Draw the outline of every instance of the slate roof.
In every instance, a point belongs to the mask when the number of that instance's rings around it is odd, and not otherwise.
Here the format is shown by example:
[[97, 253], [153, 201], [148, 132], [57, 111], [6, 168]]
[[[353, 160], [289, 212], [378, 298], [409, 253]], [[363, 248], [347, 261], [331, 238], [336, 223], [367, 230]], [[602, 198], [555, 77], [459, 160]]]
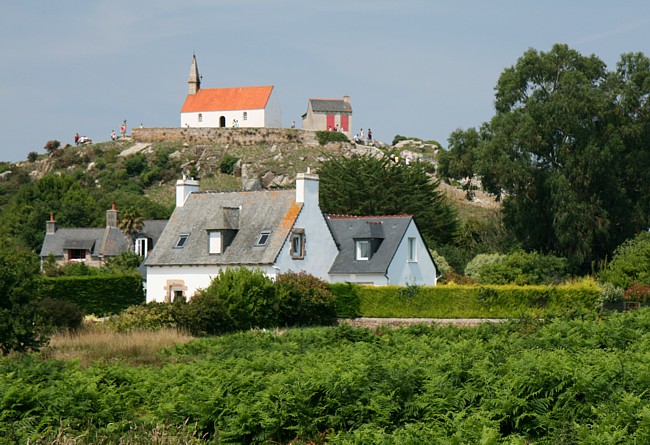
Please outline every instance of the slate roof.
[[181, 113], [192, 112], [220, 111], [245, 110], [264, 109], [267, 104], [273, 90], [274, 86], [253, 86], [249, 87], [217, 88], [203, 88], [198, 90], [196, 94], [188, 94], [181, 110]]
[[[90, 250], [93, 257], [99, 257], [100, 255], [105, 257], [116, 256], [128, 249], [128, 242], [120, 228], [107, 226], [103, 228], [60, 228], [53, 234], [46, 234], [40, 254], [40, 257], [47, 257], [50, 253], [58, 257], [63, 256], [63, 251], [69, 249], [83, 249]], [[156, 243], [162, 232], [167, 221], [165, 220], [144, 220], [141, 234], [150, 238]]]
[[349, 102], [342, 99], [319, 99], [311, 98], [309, 100], [311, 104], [312, 111], [316, 113], [352, 113], [352, 108]]
[[[270, 265], [274, 263], [300, 212], [302, 205], [295, 202], [295, 190], [262, 190], [243, 192], [196, 192], [189, 195], [183, 206], [175, 209], [156, 246], [146, 259], [145, 266], [194, 265]], [[224, 230], [232, 240], [220, 254], [209, 254], [208, 249], [209, 230]], [[264, 246], [256, 246], [261, 232], [271, 230], [269, 239]], [[175, 247], [181, 234], [190, 235], [182, 248]]]
[[[358, 216], [325, 215], [326, 221], [340, 250], [330, 269], [329, 274], [385, 274], [410, 223], [413, 219], [411, 215], [386, 216]], [[378, 244], [377, 250], [373, 252], [368, 260], [357, 260], [355, 239], [365, 239]]]

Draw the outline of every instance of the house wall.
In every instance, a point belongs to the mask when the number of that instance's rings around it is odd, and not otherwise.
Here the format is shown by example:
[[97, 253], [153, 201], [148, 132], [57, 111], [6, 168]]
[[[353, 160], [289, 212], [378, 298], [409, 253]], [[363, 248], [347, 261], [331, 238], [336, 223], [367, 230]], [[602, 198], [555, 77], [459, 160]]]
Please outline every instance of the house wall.
[[282, 273], [290, 271], [297, 272], [303, 271], [329, 282], [328, 272], [338, 252], [337, 248], [322, 214], [317, 204], [311, 203], [308, 196], [294, 227], [304, 229], [305, 237], [305, 255], [303, 259], [292, 259], [290, 249], [290, 235], [285, 242], [276, 261], [278, 272]]
[[[181, 127], [185, 128], [188, 126], [194, 128], [220, 128], [220, 120], [222, 116], [225, 118], [225, 128], [233, 128], [233, 120], [239, 120], [239, 128], [261, 128], [266, 126], [265, 119], [265, 109], [258, 109], [256, 110], [239, 110], [217, 111], [210, 111], [185, 113], [181, 113]], [[202, 120], [200, 123], [198, 117], [200, 113], [202, 115]], [[244, 121], [244, 112], [247, 112], [247, 119]]]
[[[337, 124], [340, 129], [343, 124], [340, 114], [313, 113], [310, 106], [302, 125], [303, 129], [309, 130], [322, 131], [328, 130], [328, 115], [333, 117], [332, 125], [334, 128]], [[352, 116], [348, 114], [348, 123], [347, 121], [348, 131], [344, 132], [349, 138], [353, 133], [352, 120]]]
[[[388, 284], [395, 285], [400, 285], [415, 284], [420, 285], [435, 286], [437, 281], [437, 271], [425, 244], [420, 235], [414, 222], [411, 221], [388, 269]], [[408, 237], [415, 237], [416, 241], [417, 261], [408, 261]]]
[[387, 277], [383, 275], [373, 274], [330, 274], [328, 281], [332, 283], [344, 283], [346, 282], [362, 284], [378, 286], [384, 286], [390, 284]]
[[[184, 296], [189, 300], [195, 293], [199, 289], [207, 288], [213, 279], [218, 275], [219, 271], [225, 268], [215, 265], [207, 265], [203, 266], [147, 266], [146, 279], [146, 302], [165, 302], [169, 294], [167, 289], [168, 283], [183, 283], [184, 291]], [[271, 265], [264, 267], [256, 267], [272, 278], [276, 278], [277, 272]]]
[[264, 123], [263, 127], [270, 128], [282, 128], [282, 123], [281, 108], [274, 87], [265, 108]]

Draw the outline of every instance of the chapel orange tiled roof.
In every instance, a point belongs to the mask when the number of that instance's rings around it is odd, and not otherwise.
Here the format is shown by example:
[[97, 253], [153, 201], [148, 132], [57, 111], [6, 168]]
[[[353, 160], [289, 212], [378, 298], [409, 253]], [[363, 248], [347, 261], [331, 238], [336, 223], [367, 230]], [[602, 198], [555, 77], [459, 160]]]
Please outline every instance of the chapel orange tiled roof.
[[196, 94], [187, 96], [181, 112], [216, 111], [264, 109], [269, 99], [274, 86], [253, 86], [251, 87], [215, 88], [202, 88]]

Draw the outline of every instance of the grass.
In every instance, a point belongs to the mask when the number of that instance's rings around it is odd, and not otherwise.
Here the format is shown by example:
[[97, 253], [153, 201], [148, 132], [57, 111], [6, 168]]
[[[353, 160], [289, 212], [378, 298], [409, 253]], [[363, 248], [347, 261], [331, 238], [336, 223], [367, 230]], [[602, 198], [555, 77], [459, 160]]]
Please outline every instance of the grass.
[[194, 337], [174, 329], [165, 329], [153, 331], [143, 330], [136, 330], [125, 333], [112, 332], [100, 323], [91, 325], [87, 325], [75, 332], [70, 333], [66, 332], [58, 333], [53, 336], [48, 346], [44, 348], [42, 353], [45, 358], [65, 360], [79, 360], [84, 367], [97, 362], [104, 363], [119, 361], [125, 362], [134, 366], [143, 365], [159, 366], [166, 362], [165, 355], [161, 353], [166, 349], [178, 344], [184, 344]]

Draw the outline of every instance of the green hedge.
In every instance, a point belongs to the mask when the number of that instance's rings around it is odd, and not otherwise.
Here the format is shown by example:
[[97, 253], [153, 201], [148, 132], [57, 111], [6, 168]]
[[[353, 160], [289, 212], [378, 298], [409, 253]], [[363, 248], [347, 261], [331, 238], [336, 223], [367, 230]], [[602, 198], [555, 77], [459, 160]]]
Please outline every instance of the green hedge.
[[403, 287], [391, 286], [379, 287], [359, 286], [357, 291], [360, 299], [360, 315], [366, 317], [389, 318], [503, 318], [518, 317], [524, 315], [539, 317], [547, 316], [555, 313], [580, 310], [593, 311], [600, 293], [599, 287], [595, 283], [588, 282], [571, 285], [551, 286], [526, 286], [504, 285], [474, 286], [452, 285], [441, 285], [434, 287]]
[[144, 303], [145, 299], [141, 276], [133, 274], [134, 275], [107, 275], [48, 277], [41, 278], [42, 288], [42, 297], [69, 301], [78, 305], [85, 313], [100, 316], [118, 313], [132, 305]]

